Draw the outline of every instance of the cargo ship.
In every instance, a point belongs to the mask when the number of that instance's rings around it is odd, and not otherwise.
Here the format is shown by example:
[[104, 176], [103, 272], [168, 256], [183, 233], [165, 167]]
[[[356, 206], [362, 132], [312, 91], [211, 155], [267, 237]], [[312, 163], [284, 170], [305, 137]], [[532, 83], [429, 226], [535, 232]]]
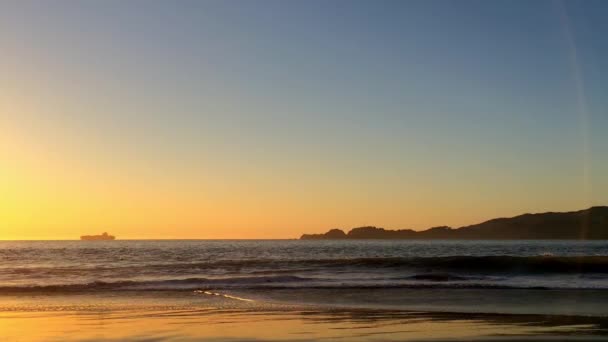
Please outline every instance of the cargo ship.
[[110, 235], [106, 232], [102, 233], [104, 234], [98, 235], [84, 235], [80, 237], [81, 240], [94, 241], [102, 241], [115, 240], [115, 236], [111, 235]]

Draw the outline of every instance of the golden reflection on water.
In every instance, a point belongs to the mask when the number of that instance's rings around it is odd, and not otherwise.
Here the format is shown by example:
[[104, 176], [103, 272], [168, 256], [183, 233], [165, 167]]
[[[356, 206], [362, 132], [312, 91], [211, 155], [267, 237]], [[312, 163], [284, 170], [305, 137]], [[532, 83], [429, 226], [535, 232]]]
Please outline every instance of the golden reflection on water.
[[[271, 311], [267, 312], [241, 309], [209, 309], [145, 311], [130, 310], [118, 311], [24, 312], [0, 312], [0, 325], [1, 339], [8, 341], [45, 341], [82, 340], [93, 341], [146, 339], [171, 341], [176, 340], [312, 340], [335, 339], [360, 341], [373, 339], [389, 341], [456, 338], [467, 339], [483, 336], [533, 335], [551, 333], [555, 334], [572, 330], [573, 326], [563, 327], [552, 327], [468, 319], [436, 319], [424, 314], [408, 313], [352, 311]], [[579, 325], [578, 329], [591, 328]]]

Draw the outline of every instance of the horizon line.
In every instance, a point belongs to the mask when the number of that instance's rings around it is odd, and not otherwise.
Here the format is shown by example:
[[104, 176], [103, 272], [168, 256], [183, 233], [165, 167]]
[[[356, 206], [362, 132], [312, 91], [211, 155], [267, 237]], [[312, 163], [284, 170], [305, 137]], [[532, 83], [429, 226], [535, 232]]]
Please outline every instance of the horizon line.
[[[219, 241], [264, 240], [300, 240], [300, 237], [286, 238], [123, 238], [118, 238], [114, 241], [138, 241], [142, 240], [157, 241]], [[435, 226], [422, 229], [410, 229], [419, 232], [438, 227], [448, 227], [452, 229], [458, 229], [469, 226], [479, 224], [498, 219], [512, 218], [526, 215], [530, 215], [554, 213], [571, 213], [583, 211], [601, 207], [608, 207], [607, 205], [591, 205], [583, 209], [564, 211], [527, 212], [512, 216], [503, 216], [487, 219], [479, 222], [458, 227], [454, 227], [443, 225]], [[69, 239], [0, 239], [0, 242], [38, 241], [83, 241], [79, 238]], [[351, 230], [355, 228], [366, 227], [373, 227], [386, 229], [388, 228], [371, 225], [365, 225], [348, 228], [328, 228], [330, 229]], [[388, 230], [405, 230], [409, 228], [392, 228]]]

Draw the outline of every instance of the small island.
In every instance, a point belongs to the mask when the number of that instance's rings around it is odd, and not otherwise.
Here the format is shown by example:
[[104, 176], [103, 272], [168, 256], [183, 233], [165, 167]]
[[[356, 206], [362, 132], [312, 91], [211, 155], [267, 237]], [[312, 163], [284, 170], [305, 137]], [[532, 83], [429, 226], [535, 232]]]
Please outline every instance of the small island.
[[117, 239], [114, 237], [116, 236], [110, 235], [106, 232], [102, 233], [104, 234], [98, 235], [84, 235], [80, 237], [81, 240], [90, 241], [106, 241], [113, 240]]
[[533, 214], [525, 214], [509, 218], [498, 218], [473, 225], [456, 228], [445, 226], [435, 227], [419, 231], [410, 229], [392, 230], [370, 226], [354, 228], [347, 233], [340, 229], [334, 229], [322, 234], [303, 234], [300, 239], [307, 240], [344, 239], [443, 239], [466, 240], [549, 240], [553, 239], [562, 240], [601, 240], [608, 239], [608, 206], [598, 206], [583, 210], [568, 212], [552, 212]]

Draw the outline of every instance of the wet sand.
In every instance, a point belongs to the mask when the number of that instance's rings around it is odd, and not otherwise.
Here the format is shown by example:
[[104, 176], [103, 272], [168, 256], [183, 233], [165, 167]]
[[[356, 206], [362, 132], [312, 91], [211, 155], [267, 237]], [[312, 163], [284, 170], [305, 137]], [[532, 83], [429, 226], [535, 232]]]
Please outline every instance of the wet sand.
[[521, 341], [607, 340], [608, 336], [608, 319], [601, 317], [535, 315], [521, 315], [445, 313], [397, 310], [362, 309], [337, 307], [253, 302], [225, 296], [219, 293], [205, 294], [197, 293], [179, 294], [134, 292], [129, 296], [108, 294], [52, 295], [31, 295], [2, 296], [0, 303], [0, 340], [13, 341], [308, 341], [329, 340], [352, 341]]

